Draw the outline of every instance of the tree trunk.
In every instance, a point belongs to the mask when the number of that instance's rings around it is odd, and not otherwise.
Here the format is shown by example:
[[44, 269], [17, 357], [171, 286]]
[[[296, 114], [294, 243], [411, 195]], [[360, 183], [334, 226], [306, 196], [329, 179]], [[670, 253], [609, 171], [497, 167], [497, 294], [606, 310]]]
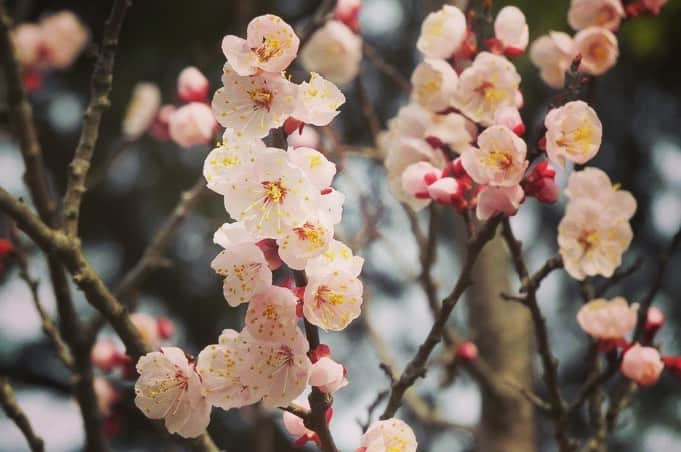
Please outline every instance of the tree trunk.
[[[502, 292], [510, 292], [510, 265], [504, 242], [498, 234], [483, 250], [477, 262], [473, 277], [474, 283], [469, 292], [469, 321], [473, 336], [482, 356], [486, 359], [499, 378], [506, 376], [529, 388], [533, 387], [533, 336], [531, 320], [528, 310], [519, 304], [502, 300], [499, 295]], [[531, 452], [535, 450], [535, 432], [534, 409], [519, 392], [509, 391], [509, 396], [501, 397], [495, 396], [483, 390], [482, 395], [482, 411], [477, 450], [484, 452]]]

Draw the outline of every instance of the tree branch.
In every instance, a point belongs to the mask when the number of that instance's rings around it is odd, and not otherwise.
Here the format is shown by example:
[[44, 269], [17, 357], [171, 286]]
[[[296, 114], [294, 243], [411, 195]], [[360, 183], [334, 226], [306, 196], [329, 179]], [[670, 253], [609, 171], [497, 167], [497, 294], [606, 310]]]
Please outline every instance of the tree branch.
[[26, 439], [32, 452], [43, 452], [45, 449], [44, 442], [34, 431], [29, 420], [23, 411], [19, 406], [15, 398], [14, 393], [6, 377], [0, 377], [0, 404], [8, 417], [13, 420], [16, 425], [21, 431]]
[[390, 79], [403, 91], [408, 94], [412, 91], [411, 82], [393, 65], [387, 62], [380, 54], [377, 49], [364, 40], [363, 45], [363, 53], [373, 64], [376, 68]]

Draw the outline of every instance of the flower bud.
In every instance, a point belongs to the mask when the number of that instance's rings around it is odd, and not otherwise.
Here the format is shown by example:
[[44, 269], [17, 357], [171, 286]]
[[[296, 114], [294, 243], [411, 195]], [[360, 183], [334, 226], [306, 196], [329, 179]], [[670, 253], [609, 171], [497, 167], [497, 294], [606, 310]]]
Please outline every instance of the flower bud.
[[520, 136], [524, 135], [526, 129], [519, 112], [518, 109], [511, 106], [507, 106], [501, 108], [496, 111], [494, 121], [495, 119], [495, 124], [505, 126], [511, 130], [517, 135]]
[[555, 182], [555, 171], [548, 161], [542, 161], [534, 167], [532, 171], [521, 184], [526, 196], [534, 197], [544, 203], [553, 203], [557, 201], [560, 195], [560, 190], [558, 186]]
[[158, 336], [163, 340], [167, 340], [173, 335], [175, 331], [175, 327], [173, 321], [165, 317], [158, 317], [157, 322]]
[[427, 190], [429, 197], [438, 202], [444, 204], [452, 204], [456, 197], [460, 196], [460, 190], [457, 181], [452, 177], [444, 177], [437, 180], [428, 186]]
[[178, 76], [177, 87], [178, 95], [179, 99], [185, 102], [206, 102], [210, 87], [207, 78], [195, 67], [191, 66], [184, 69]]
[[343, 366], [328, 357], [322, 357], [313, 364], [311, 370], [309, 382], [311, 386], [316, 386], [322, 393], [333, 393], [346, 386], [348, 383], [347, 379], [345, 378], [346, 372]]
[[644, 347], [638, 344], [635, 344], [625, 352], [621, 364], [620, 369], [623, 375], [640, 385], [645, 386], [650, 386], [655, 384], [659, 378], [665, 366], [658, 351], [654, 348], [650, 347]]
[[361, 4], [361, 0], [337, 0], [334, 12], [335, 19], [339, 20], [356, 33], [359, 33], [359, 15]]
[[524, 14], [519, 8], [512, 6], [506, 6], [499, 11], [494, 24], [495, 37], [501, 43], [504, 53], [508, 56], [517, 56], [523, 53], [527, 46], [529, 41], [529, 31]]
[[151, 136], [161, 141], [166, 141], [170, 139], [169, 124], [170, 119], [177, 109], [174, 105], [167, 104], [160, 107], [150, 127], [149, 132]]
[[456, 352], [456, 356], [465, 361], [470, 361], [474, 360], [478, 357], [479, 353], [478, 346], [477, 348], [476, 344], [470, 341], [465, 341], [460, 343], [458, 347]]
[[647, 317], [645, 327], [645, 332], [646, 336], [652, 340], [659, 330], [664, 326], [665, 322], [665, 317], [663, 312], [658, 308], [653, 306], [648, 309], [647, 313]]
[[176, 143], [183, 147], [187, 148], [198, 145], [205, 144], [210, 142], [217, 127], [217, 123], [214, 118], [211, 108], [206, 104], [198, 102], [192, 102], [177, 109], [171, 116], [168, 123], [168, 128], [170, 136]]
[[114, 343], [109, 340], [99, 340], [93, 345], [91, 352], [91, 361], [94, 366], [105, 372], [110, 372], [114, 367], [120, 363], [120, 358], [119, 360], [120, 353]]
[[426, 199], [430, 197], [428, 193], [428, 186], [440, 178], [441, 170], [435, 167], [431, 164], [427, 162], [417, 162], [407, 167], [401, 176], [402, 186], [406, 193], [417, 198]]
[[0, 239], [0, 259], [6, 257], [10, 255], [14, 252], [14, 246], [10, 240], [4, 239]]

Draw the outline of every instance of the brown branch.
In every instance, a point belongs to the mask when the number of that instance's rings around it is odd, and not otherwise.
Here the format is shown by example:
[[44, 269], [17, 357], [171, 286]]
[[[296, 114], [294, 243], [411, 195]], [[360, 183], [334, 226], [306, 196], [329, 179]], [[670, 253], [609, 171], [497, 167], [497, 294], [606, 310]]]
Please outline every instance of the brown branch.
[[442, 338], [449, 317], [461, 296], [472, 283], [472, 273], [474, 264], [484, 245], [494, 237], [495, 231], [502, 217], [495, 217], [487, 222], [480, 230], [477, 236], [469, 240], [467, 247], [466, 257], [459, 277], [452, 291], [442, 302], [442, 306], [425, 341], [421, 345], [414, 356], [408, 364], [398, 380], [392, 384], [390, 397], [381, 419], [392, 418], [400, 406], [405, 392], [410, 387], [415, 383], [417, 379], [425, 374], [427, 361], [432, 351]]
[[531, 276], [528, 279], [520, 288], [520, 293], [525, 293], [532, 288], [538, 288], [541, 283], [553, 270], [558, 269], [563, 267], [563, 262], [561, 256], [554, 256], [546, 261], [544, 265], [537, 271]]
[[114, 60], [120, 32], [128, 9], [132, 4], [132, 0], [115, 0], [105, 25], [101, 47], [91, 80], [91, 99], [84, 115], [84, 121], [79, 141], [71, 163], [66, 192], [64, 196], [63, 205], [65, 221], [65, 230], [69, 235], [76, 236], [78, 231], [78, 222], [82, 198], [87, 189], [86, 182], [94, 150], [98, 140], [101, 120], [104, 112], [110, 105], [109, 96], [112, 88], [113, 70]]
[[552, 417], [555, 430], [555, 436], [561, 451], [570, 451], [574, 449], [566, 433], [566, 407], [560, 391], [558, 375], [557, 363], [552, 353], [545, 320], [540, 310], [536, 296], [538, 286], [532, 283], [522, 252], [522, 244], [514, 236], [509, 219], [504, 219], [502, 233], [509, 249], [512, 260], [520, 281], [527, 289], [525, 304], [529, 308], [535, 328], [535, 337], [543, 368], [543, 379], [548, 391]]
[[0, 377], [0, 404], [8, 417], [12, 420], [21, 431], [26, 439], [32, 452], [43, 452], [45, 449], [44, 442], [34, 431], [29, 420], [17, 403], [14, 393], [6, 377]]
[[403, 91], [408, 94], [410, 93], [412, 88], [411, 83], [395, 66], [387, 62], [380, 54], [377, 49], [367, 42], [363, 41], [363, 53], [373, 64], [376, 68], [390, 79]]

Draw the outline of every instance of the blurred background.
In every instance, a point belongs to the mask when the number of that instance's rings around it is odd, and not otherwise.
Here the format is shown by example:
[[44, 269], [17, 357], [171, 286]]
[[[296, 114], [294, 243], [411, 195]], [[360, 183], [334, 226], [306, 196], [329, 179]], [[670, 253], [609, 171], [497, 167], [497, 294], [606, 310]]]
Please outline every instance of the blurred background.
[[[671, 0], [658, 17], [644, 17], [624, 24], [619, 34], [621, 55], [618, 66], [594, 82], [591, 101], [604, 125], [604, 146], [593, 164], [606, 170], [612, 179], [634, 194], [640, 206], [633, 222], [635, 241], [625, 257], [625, 266], [642, 257], [644, 266], [630, 278], [607, 294], [637, 300], [648, 290], [657, 257], [681, 223], [681, 1]], [[349, 155], [339, 162], [343, 168], [334, 185], [348, 196], [339, 235], [349, 241], [362, 236], [368, 213], [378, 215], [375, 229], [358, 251], [366, 260], [364, 275], [367, 297], [363, 321], [357, 321], [341, 334], [324, 334], [322, 339], [346, 367], [351, 384], [336, 394], [332, 428], [341, 451], [356, 449], [369, 406], [389, 383], [377, 364], [387, 358], [376, 353], [376, 334], [388, 349], [396, 370], [402, 368], [430, 328], [431, 318], [426, 299], [416, 280], [420, 270], [418, 253], [405, 212], [388, 193], [382, 166], [373, 160]], [[94, 161], [95, 169], [121, 147], [121, 121], [135, 82], [150, 81], [160, 85], [164, 102], [174, 102], [177, 74], [188, 65], [201, 68], [216, 89], [224, 60], [219, 44], [224, 34], [244, 35], [246, 23], [257, 14], [273, 13], [302, 28], [320, 3], [314, 0], [166, 0], [162, 2], [134, 1], [122, 31], [115, 67], [111, 109], [105, 114]], [[102, 182], [85, 197], [81, 221], [85, 252], [107, 283], [114, 285], [137, 260], [154, 231], [177, 202], [180, 193], [198, 178], [208, 148], [185, 149], [144, 137], [118, 154]], [[211, 234], [227, 219], [220, 196], [211, 193], [205, 196], [177, 233], [166, 254], [173, 264], [153, 273], [138, 293], [139, 311], [173, 319], [177, 331], [170, 341], [195, 354], [216, 339], [223, 328], [240, 328], [244, 310], [229, 308], [222, 297], [220, 281], [208, 265], [218, 251]], [[0, 277], [0, 374], [10, 376], [20, 402], [50, 451], [81, 450], [84, 436], [78, 407], [70, 395], [68, 375], [43, 333], [27, 288], [11, 265]], [[42, 88], [31, 97], [45, 157], [56, 192], [63, 193], [66, 170], [77, 142], [82, 113], [89, 98], [89, 79], [95, 56], [90, 49], [69, 70], [47, 74]], [[631, 410], [625, 412], [611, 446], [617, 451], [681, 450], [681, 381], [667, 375], [656, 386], [641, 391]], [[442, 3], [435, 0], [364, 0], [360, 20], [362, 36], [407, 78], [418, 60], [415, 44], [423, 17]], [[573, 318], [581, 303], [577, 284], [560, 271], [547, 278], [539, 293], [568, 395], [582, 382], [586, 341]], [[281, 426], [281, 413], [269, 415], [255, 408], [226, 412], [215, 408], [210, 430], [217, 443], [233, 451], [287, 451], [291, 440]], [[441, 371], [433, 370], [415, 387], [419, 398], [457, 426], [475, 428], [481, 414], [481, 394], [472, 379], [462, 372], [450, 386], [440, 388]], [[557, 252], [556, 227], [563, 213], [563, 203], [548, 207], [529, 200], [512, 220], [520, 239], [524, 240], [532, 270]], [[115, 380], [125, 395], [119, 404], [121, 429], [111, 440], [115, 450], [173, 450], [173, 443], [159, 439], [131, 403], [133, 381]], [[32, 21], [50, 12], [71, 9], [87, 24], [98, 43], [111, 1], [26, 0], [5, 2], [21, 21]], [[659, 338], [666, 355], [681, 354], [681, 279], [681, 256], [675, 256], [656, 303], [669, 319]], [[443, 452], [476, 450], [474, 435], [467, 429], [421, 423], [408, 408], [399, 414], [415, 428], [422, 451]], [[449, 292], [459, 268], [458, 238], [463, 234], [452, 213], [442, 211], [435, 278], [443, 295]], [[408, 99], [396, 84], [365, 60], [360, 75], [383, 126]], [[565, 19], [569, 0], [540, 1], [495, 1], [495, 9], [510, 3], [520, 7], [527, 16], [532, 40], [550, 30], [570, 31]], [[22, 180], [23, 164], [17, 145], [9, 132], [5, 107], [0, 103], [0, 185], [16, 195], [29, 197]], [[523, 115], [530, 131], [542, 122], [552, 91], [542, 83], [526, 55], [516, 59], [526, 103]], [[343, 88], [348, 100], [335, 124], [343, 143], [353, 146], [371, 146], [371, 137], [357, 100], [355, 85]], [[0, 452], [26, 450], [24, 439], [13, 423], [0, 413]], [[56, 313], [42, 254], [35, 252], [30, 255], [31, 271], [41, 280], [40, 295], [50, 314]], [[550, 424], [537, 420], [538, 451], [554, 451]], [[475, 340], [475, 331], [467, 328], [465, 304], [457, 307], [452, 323]], [[82, 316], [92, 313], [78, 291], [74, 290]], [[6, 235], [7, 224], [1, 223], [0, 235]], [[558, 172], [563, 186], [567, 172]]]

